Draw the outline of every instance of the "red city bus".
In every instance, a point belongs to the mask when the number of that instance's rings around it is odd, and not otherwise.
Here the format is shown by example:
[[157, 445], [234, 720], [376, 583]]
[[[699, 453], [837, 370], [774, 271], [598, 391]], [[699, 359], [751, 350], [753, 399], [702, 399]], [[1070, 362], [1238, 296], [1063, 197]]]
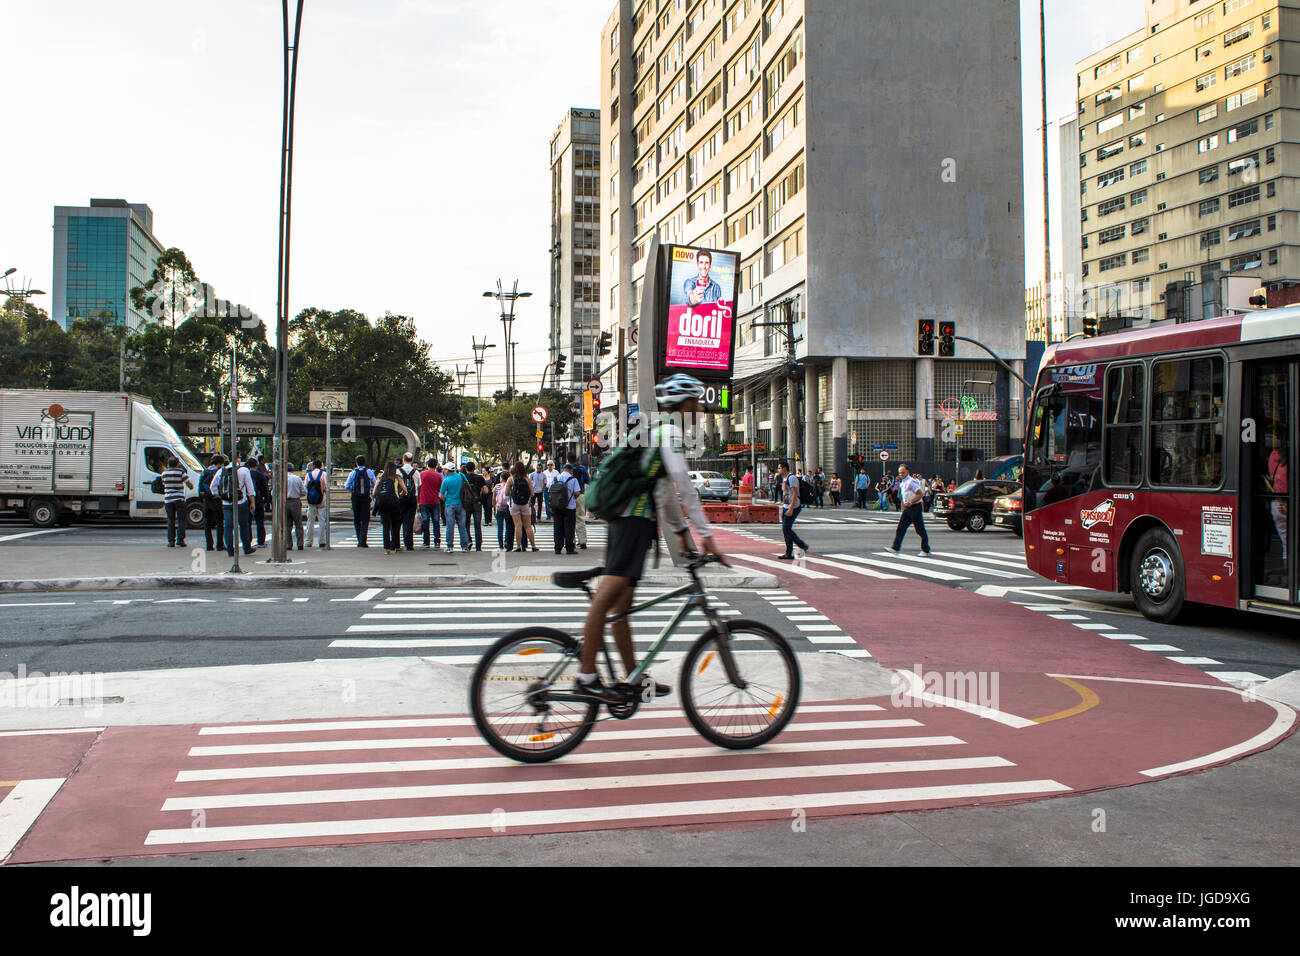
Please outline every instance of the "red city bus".
[[1173, 621], [1188, 602], [1280, 614], [1300, 621], [1298, 566], [1294, 547], [1298, 524], [1295, 473], [1300, 435], [1300, 305], [1075, 341], [1047, 347], [1034, 391], [1025, 442], [1023, 525], [1027, 565], [1040, 575], [1063, 584], [1131, 593], [1140, 612], [1154, 621]]

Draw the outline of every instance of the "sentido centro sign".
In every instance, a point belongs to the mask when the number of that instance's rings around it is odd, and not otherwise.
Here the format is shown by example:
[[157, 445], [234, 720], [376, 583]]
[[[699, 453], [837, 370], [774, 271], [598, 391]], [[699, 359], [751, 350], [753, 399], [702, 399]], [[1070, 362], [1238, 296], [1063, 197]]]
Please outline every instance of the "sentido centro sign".
[[664, 245], [659, 250], [656, 314], [655, 373], [659, 381], [672, 374], [685, 373], [698, 379], [706, 385], [705, 406], [712, 411], [728, 411], [730, 386], [734, 370], [738, 253], [699, 247]]

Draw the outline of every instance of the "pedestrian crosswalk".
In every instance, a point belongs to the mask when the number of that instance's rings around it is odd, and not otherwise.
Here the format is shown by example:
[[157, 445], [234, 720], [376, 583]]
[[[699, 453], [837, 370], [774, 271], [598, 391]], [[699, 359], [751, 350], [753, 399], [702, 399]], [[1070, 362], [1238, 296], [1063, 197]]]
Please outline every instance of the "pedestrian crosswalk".
[[181, 846], [197, 849], [371, 842], [402, 839], [568, 831], [691, 823], [716, 824], [888, 809], [949, 806], [1065, 792], [1070, 788], [1052, 779], [1039, 779], [986, 743], [972, 744], [957, 734], [973, 719], [952, 711], [891, 711], [867, 700], [805, 702], [777, 740], [753, 751], [724, 751], [703, 743], [674, 705], [644, 707], [630, 723], [601, 723], [580, 749], [545, 768], [519, 766], [489, 750], [466, 715], [198, 727], [156, 802], [140, 802], [135, 852]]
[[[820, 580], [835, 579], [853, 581], [863, 577], [885, 580], [911, 578], [959, 585], [964, 582], [1030, 582], [1038, 577], [1028, 569], [1022, 554], [1008, 551], [986, 551], [956, 552], [933, 550], [929, 556], [906, 552], [898, 554], [886, 548], [857, 554], [834, 550], [825, 554], [816, 551], [798, 556], [795, 561], [781, 560], [776, 549], [769, 554], [731, 553], [727, 560], [758, 569], [783, 571], [801, 578]], [[735, 534], [753, 541], [779, 548], [781, 543], [774, 538], [742, 530], [733, 530]]]

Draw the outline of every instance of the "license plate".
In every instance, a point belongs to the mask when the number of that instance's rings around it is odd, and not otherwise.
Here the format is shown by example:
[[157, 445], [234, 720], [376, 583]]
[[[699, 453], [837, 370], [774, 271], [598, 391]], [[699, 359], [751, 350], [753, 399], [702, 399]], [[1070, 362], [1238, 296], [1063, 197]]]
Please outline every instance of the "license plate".
[[995, 518], [995, 523], [1002, 524], [1006, 522], [1006, 518], [1001, 516]]

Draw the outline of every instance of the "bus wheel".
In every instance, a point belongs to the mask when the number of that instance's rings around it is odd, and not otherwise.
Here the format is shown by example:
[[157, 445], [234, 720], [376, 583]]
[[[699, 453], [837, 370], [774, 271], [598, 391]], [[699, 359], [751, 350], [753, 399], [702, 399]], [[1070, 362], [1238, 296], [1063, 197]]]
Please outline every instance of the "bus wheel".
[[1162, 623], [1169, 623], [1175, 620], [1183, 609], [1185, 601], [1185, 573], [1180, 551], [1172, 536], [1164, 528], [1152, 528], [1141, 535], [1133, 552], [1130, 574], [1134, 601], [1139, 611], [1150, 620]]

